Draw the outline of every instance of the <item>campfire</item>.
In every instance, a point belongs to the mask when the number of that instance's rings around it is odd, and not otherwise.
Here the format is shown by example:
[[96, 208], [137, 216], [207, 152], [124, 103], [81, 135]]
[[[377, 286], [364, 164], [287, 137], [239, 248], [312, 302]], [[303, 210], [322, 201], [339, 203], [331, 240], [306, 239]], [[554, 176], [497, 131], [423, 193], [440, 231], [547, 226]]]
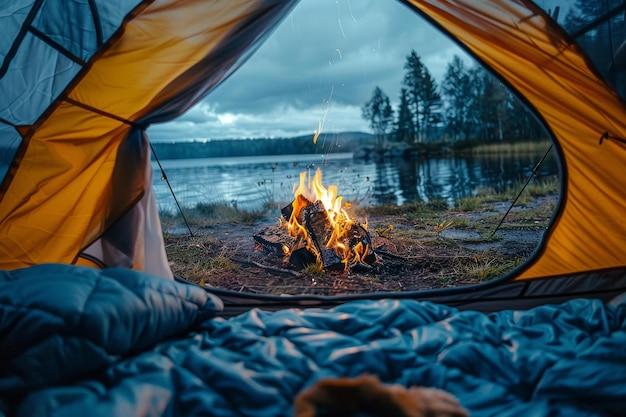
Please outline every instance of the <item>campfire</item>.
[[277, 230], [267, 229], [254, 236], [257, 247], [269, 254], [279, 255], [283, 257], [283, 261], [301, 270], [309, 265], [314, 264], [325, 271], [349, 271], [355, 268], [370, 268], [379, 261], [373, 249], [370, 236], [366, 224], [360, 224], [350, 217], [346, 209], [350, 205], [343, 203], [343, 196], [339, 196], [337, 186], [323, 187], [321, 170], [318, 168], [311, 182], [305, 171], [300, 174], [300, 181], [295, 187], [294, 200], [281, 210], [282, 216]]

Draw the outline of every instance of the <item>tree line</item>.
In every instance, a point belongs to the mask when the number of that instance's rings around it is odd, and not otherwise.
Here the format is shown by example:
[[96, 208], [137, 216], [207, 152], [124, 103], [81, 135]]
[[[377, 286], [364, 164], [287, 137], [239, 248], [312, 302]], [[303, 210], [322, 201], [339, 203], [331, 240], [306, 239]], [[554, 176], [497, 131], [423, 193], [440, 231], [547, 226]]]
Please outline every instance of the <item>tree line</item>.
[[388, 96], [378, 85], [374, 88], [371, 99], [362, 106], [362, 117], [367, 121], [375, 136], [378, 148], [382, 148], [387, 141], [414, 145], [418, 143], [445, 142], [455, 145], [476, 141], [487, 142], [510, 140], [534, 140], [545, 136], [544, 129], [532, 112], [495, 77], [480, 66], [468, 66], [459, 56], [455, 56], [448, 65], [440, 86], [418, 54], [412, 49], [404, 64], [404, 75], [401, 86], [397, 108], [394, 109]]
[[[385, 141], [413, 144], [444, 141], [457, 146], [466, 143], [522, 140], [531, 140], [545, 137], [545, 131], [532, 112], [493, 75], [480, 66], [469, 66], [456, 55], [448, 65], [442, 81], [439, 86], [415, 50], [410, 52], [404, 64], [404, 75], [399, 93], [397, 108], [393, 108], [387, 94], [378, 86], [374, 88], [371, 98], [362, 108], [362, 116], [369, 124], [376, 137], [378, 146], [382, 147]], [[562, 26], [586, 52], [607, 80], [622, 96], [626, 98], [626, 13], [624, 0], [573, 0], [564, 17], [559, 15], [559, 7], [555, 6], [546, 11], [557, 21], [561, 20]]]
[[189, 142], [175, 142], [163, 143], [157, 142], [153, 143], [154, 152], [159, 159], [175, 159], [248, 156], [268, 155], [311, 154], [323, 152], [352, 152], [365, 142], [371, 141], [371, 134], [359, 132], [340, 132], [336, 133], [322, 134], [317, 142], [313, 142], [312, 135], [284, 138], [227, 139], [209, 140], [201, 140]]

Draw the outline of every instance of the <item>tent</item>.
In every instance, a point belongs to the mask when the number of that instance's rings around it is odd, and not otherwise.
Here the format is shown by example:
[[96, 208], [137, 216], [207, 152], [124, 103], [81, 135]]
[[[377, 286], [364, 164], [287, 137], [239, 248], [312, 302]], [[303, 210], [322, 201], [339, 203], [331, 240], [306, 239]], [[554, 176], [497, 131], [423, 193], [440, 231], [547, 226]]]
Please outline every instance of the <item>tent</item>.
[[[4, 163], [0, 191], [0, 268], [8, 270], [53, 262], [104, 267], [122, 266], [170, 277], [159, 220], [151, 188], [150, 145], [144, 129], [151, 124], [173, 119], [202, 98], [239, 67], [296, 2], [244, 0], [207, 6], [204, 2], [119, 1], [112, 5], [96, 2], [76, 2], [63, 8], [44, 1], [26, 1], [4, 6], [0, 80], [0, 144]], [[626, 137], [623, 101], [596, 68], [575, 40], [552, 20], [546, 12], [558, 10], [559, 2], [547, 2], [552, 8], [545, 11], [527, 1], [464, 2], [406, 1], [406, 5], [442, 29], [496, 74], [528, 103], [552, 134], [560, 159], [562, 185], [561, 202], [550, 228], [535, 254], [520, 268], [497, 282], [469, 289], [421, 295], [428, 299], [488, 310], [535, 305], [534, 299], [562, 300], [576, 296], [612, 296], [625, 289], [623, 245], [626, 235], [622, 177], [611, 168], [623, 166], [623, 141], [610, 139]], [[624, 5], [607, 9], [598, 25], [620, 14]], [[270, 296], [260, 303], [276, 302]]]
[[[216, 415], [223, 416], [289, 415], [295, 394], [323, 377], [375, 374], [384, 382], [448, 389], [475, 416], [623, 416], [626, 394], [626, 273], [625, 179], [619, 169], [625, 164], [626, 110], [620, 94], [624, 61], [619, 35], [603, 28], [624, 15], [626, 2], [605, 0], [590, 23], [569, 33], [554, 22], [560, 5], [565, 11], [570, 1], [543, 1], [544, 10], [529, 0], [403, 0], [404, 4], [449, 34], [523, 98], [550, 130], [559, 156], [562, 182], [561, 199], [551, 225], [533, 256], [512, 273], [490, 283], [464, 288], [409, 293], [335, 297], [310, 296], [272, 297], [202, 288], [171, 277], [151, 184], [150, 145], [145, 128], [180, 116], [240, 66], [297, 2], [284, 0], [82, 0], [67, 2], [22, 0], [0, 3], [0, 147], [3, 163], [0, 190], [0, 416]], [[611, 53], [589, 58], [577, 36], [587, 33], [610, 40]]]
[[2, 50], [2, 106], [1, 117], [3, 159], [7, 165], [2, 188], [2, 269], [11, 269], [48, 262], [107, 266], [120, 265], [171, 277], [165, 257], [158, 217], [150, 187], [149, 144], [144, 132], [149, 123], [167, 120], [180, 114], [225, 78], [251, 53], [264, 32], [288, 10], [290, 3], [240, 1], [208, 7], [201, 2], [154, 2], [150, 1], [78, 2], [63, 7], [42, 0], [3, 5], [4, 32]]

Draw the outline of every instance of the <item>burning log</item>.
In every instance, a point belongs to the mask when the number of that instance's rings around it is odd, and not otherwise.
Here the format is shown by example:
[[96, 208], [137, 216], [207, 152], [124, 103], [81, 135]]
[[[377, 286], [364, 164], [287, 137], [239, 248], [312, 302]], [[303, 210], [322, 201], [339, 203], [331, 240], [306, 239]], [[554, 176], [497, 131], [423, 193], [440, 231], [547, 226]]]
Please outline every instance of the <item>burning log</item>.
[[[326, 243], [331, 237], [332, 232], [330, 226], [328, 215], [321, 201], [318, 200], [313, 203], [306, 205], [301, 211], [298, 221], [305, 228], [312, 247], [308, 250], [317, 255], [323, 269], [328, 270], [340, 270], [345, 269], [341, 259], [333, 248], [327, 248]], [[306, 237], [301, 237], [300, 240], [304, 241]]]
[[312, 264], [317, 264], [325, 271], [348, 271], [354, 268], [371, 266], [378, 260], [372, 246], [371, 238], [365, 227], [352, 220], [341, 206], [341, 197], [336, 197], [336, 188], [329, 187], [330, 193], [321, 184], [321, 174], [318, 169], [314, 179], [315, 188], [321, 197], [314, 200], [306, 197], [302, 191], [305, 176], [301, 174], [301, 186], [292, 203], [282, 209], [282, 223], [288, 231], [288, 236], [292, 238], [291, 242], [285, 241], [284, 235], [271, 236], [258, 234], [254, 236], [255, 241], [268, 254], [283, 253], [286, 262], [300, 269]]

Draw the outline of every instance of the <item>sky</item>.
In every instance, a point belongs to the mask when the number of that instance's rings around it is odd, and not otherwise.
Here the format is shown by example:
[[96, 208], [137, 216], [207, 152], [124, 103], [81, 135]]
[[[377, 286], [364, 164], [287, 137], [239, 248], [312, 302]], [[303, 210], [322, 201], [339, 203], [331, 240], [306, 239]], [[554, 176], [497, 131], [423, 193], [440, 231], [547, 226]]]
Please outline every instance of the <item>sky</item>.
[[361, 116], [361, 108], [371, 97], [372, 92], [377, 85], [388, 95], [393, 105], [397, 104], [407, 55], [414, 49], [439, 83], [454, 55], [460, 56], [471, 65], [473, 61], [451, 41], [410, 9], [395, 0], [302, 0], [278, 26], [251, 58], [229, 78], [185, 114], [170, 122], [151, 126], [147, 131], [152, 141], [161, 142], [233, 138], [288, 137], [311, 134], [315, 132], [369, 131], [367, 123]]

